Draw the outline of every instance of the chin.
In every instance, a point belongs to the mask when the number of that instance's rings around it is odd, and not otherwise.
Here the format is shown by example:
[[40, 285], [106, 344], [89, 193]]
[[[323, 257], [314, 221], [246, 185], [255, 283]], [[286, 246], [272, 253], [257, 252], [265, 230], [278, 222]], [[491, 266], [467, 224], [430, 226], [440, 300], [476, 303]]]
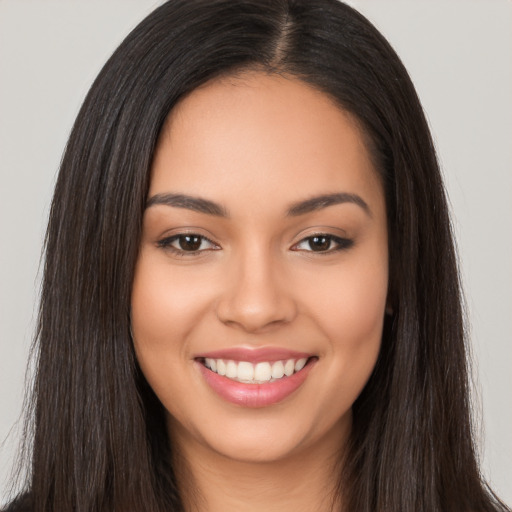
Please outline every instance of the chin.
[[[267, 410], [252, 411], [251, 415], [246, 412], [237, 418], [232, 417], [227, 421], [220, 422], [199, 421], [193, 426], [179, 422], [173, 417], [169, 421], [170, 437], [180, 446], [193, 446], [207, 458], [214, 453], [234, 462], [250, 464], [254, 463], [259, 464], [292, 461], [310, 450], [318, 450], [324, 443], [328, 443], [332, 449], [333, 445], [341, 447], [349, 434], [352, 422], [352, 416], [350, 408], [333, 424], [331, 417], [305, 418], [304, 409], [298, 414], [285, 414], [284, 410], [273, 411]], [[182, 442], [186, 440], [181, 436], [187, 436], [187, 443]]]

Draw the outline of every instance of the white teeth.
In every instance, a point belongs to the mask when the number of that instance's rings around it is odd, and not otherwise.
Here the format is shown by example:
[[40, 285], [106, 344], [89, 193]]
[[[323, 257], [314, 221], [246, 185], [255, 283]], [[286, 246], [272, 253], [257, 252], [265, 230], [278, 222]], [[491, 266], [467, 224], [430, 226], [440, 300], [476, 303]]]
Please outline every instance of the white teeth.
[[282, 362], [280, 361], [276, 361], [272, 366], [272, 370], [271, 374], [273, 379], [279, 379], [283, 377], [284, 373], [284, 366]]
[[238, 379], [246, 381], [250, 381], [254, 379], [255, 368], [254, 367], [251, 363], [242, 361], [243, 362], [239, 362], [238, 367], [238, 373], [237, 375]]
[[238, 374], [238, 370], [237, 365], [234, 361], [228, 361], [226, 367], [226, 377], [233, 379], [233, 378], [237, 378]]
[[303, 359], [299, 359], [295, 364], [295, 371], [297, 372], [301, 370], [305, 365], [307, 361], [307, 358], [301, 358]]
[[271, 377], [271, 367], [269, 362], [261, 362], [256, 364], [254, 372], [254, 379], [258, 381], [270, 381]]
[[217, 361], [217, 373], [222, 376], [226, 375], [226, 365], [224, 361], [220, 359], [218, 360]]
[[213, 371], [216, 372], [217, 370], [217, 364], [215, 359], [207, 358], [205, 360], [205, 365]]
[[295, 361], [292, 359], [288, 359], [290, 360], [287, 360], [284, 366], [284, 374], [287, 376], [289, 376], [293, 374], [295, 369]]
[[303, 369], [308, 359], [302, 358], [297, 360], [289, 359], [285, 361], [265, 362], [260, 362], [255, 364], [245, 361], [239, 361], [205, 358], [204, 365], [212, 371], [228, 378], [246, 383], [261, 383], [272, 382], [281, 378], [290, 376]]

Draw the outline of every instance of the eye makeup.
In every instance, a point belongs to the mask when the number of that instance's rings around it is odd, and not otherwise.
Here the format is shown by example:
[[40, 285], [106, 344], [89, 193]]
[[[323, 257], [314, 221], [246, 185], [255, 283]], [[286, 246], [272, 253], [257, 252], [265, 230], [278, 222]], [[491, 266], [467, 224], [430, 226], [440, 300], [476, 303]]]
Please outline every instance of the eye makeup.
[[[210, 239], [203, 235], [196, 233], [186, 232], [188, 233], [179, 233], [162, 239], [157, 242], [157, 247], [169, 251], [178, 256], [196, 256], [207, 251], [212, 251], [221, 250], [221, 247]], [[354, 245], [353, 239], [344, 238], [327, 233], [315, 233], [302, 239], [291, 247], [291, 251], [311, 252], [319, 255], [332, 253], [349, 249]]]

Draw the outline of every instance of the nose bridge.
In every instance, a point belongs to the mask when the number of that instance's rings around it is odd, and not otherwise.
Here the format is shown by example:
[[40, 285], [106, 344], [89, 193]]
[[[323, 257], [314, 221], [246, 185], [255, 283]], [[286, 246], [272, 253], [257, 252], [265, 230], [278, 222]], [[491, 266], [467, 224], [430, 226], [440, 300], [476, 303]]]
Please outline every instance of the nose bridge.
[[270, 247], [252, 242], [234, 253], [227, 269], [226, 285], [219, 301], [217, 314], [223, 323], [237, 325], [248, 331], [256, 331], [275, 324], [288, 322], [295, 316], [295, 304], [286, 284], [282, 270], [279, 256], [274, 253]]

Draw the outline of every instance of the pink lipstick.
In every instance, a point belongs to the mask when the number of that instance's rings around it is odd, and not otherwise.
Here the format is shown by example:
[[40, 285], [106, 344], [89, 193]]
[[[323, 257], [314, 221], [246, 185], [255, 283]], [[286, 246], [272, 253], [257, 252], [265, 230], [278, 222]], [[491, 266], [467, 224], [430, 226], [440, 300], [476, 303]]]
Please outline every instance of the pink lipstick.
[[270, 347], [264, 347], [256, 349], [240, 347], [199, 354], [195, 359], [201, 373], [209, 387], [222, 398], [232, 403], [242, 406], [255, 408], [268, 406], [280, 402], [296, 391], [304, 382], [318, 358], [311, 354]]

